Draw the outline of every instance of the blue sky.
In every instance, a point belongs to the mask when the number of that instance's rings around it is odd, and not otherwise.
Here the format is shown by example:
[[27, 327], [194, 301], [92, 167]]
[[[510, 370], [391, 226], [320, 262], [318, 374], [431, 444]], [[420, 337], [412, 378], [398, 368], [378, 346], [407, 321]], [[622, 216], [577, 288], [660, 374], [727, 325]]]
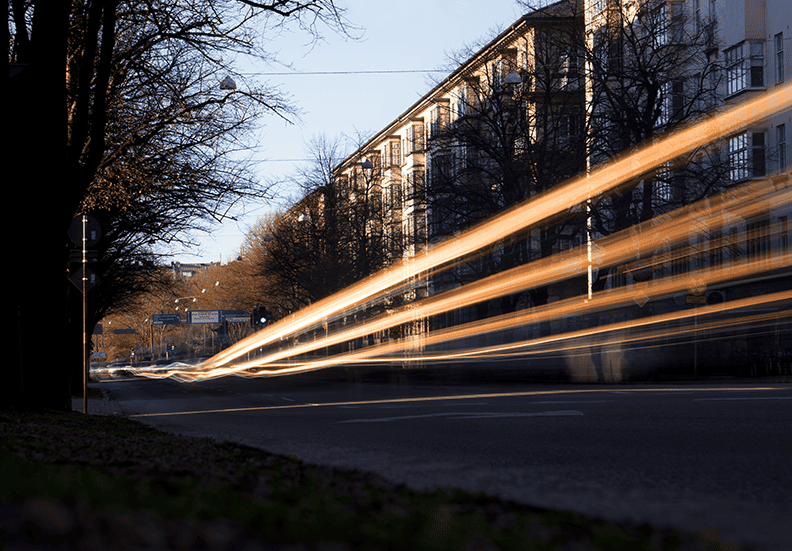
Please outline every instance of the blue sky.
[[[523, 13], [514, 0], [399, 0], [395, 2], [372, 2], [368, 0], [338, 0], [348, 9], [347, 18], [362, 31], [363, 37], [357, 42], [327, 33], [325, 42], [317, 44], [311, 51], [306, 45], [306, 36], [297, 34], [280, 36], [273, 44], [281, 61], [290, 64], [288, 68], [276, 66], [251, 66], [251, 72], [296, 72], [421, 71], [447, 67], [449, 54], [490, 38], [516, 21]], [[290, 160], [309, 157], [305, 144], [314, 136], [324, 134], [329, 138], [344, 136], [369, 135], [392, 121], [431, 89], [433, 82], [448, 74], [442, 73], [420, 73], [317, 75], [299, 74], [261, 77], [290, 95], [302, 113], [299, 121], [289, 124], [273, 117], [263, 118], [259, 138], [261, 148], [253, 155], [259, 162], [257, 176], [266, 182], [293, 174], [298, 163]], [[297, 190], [282, 186], [280, 201], [247, 205], [233, 213], [239, 220], [215, 225], [209, 234], [197, 234], [193, 237], [201, 245], [190, 251], [176, 250], [174, 260], [185, 262], [227, 262], [235, 257], [241, 246], [247, 229], [262, 216], [285, 205], [289, 197], [298, 198]]]

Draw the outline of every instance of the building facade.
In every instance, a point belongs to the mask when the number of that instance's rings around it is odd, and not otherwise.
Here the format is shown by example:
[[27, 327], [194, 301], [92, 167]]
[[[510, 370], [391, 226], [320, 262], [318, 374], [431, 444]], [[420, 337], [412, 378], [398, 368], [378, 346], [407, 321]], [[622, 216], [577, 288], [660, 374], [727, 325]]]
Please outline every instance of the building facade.
[[[350, 197], [374, 203], [382, 215], [367, 227], [395, 260], [420, 255], [433, 241], [444, 239], [504, 209], [535, 196], [638, 145], [649, 143], [726, 107], [787, 85], [792, 74], [789, 47], [792, 42], [792, 5], [786, 0], [563, 0], [521, 18], [468, 59], [439, 84], [335, 168], [335, 183]], [[418, 299], [613, 234], [749, 182], [771, 178], [780, 186], [787, 186], [790, 178], [789, 142], [792, 137], [792, 110], [786, 110], [721, 140], [701, 146], [682, 163], [669, 164], [635, 178], [607, 196], [594, 198], [586, 209], [570, 204], [567, 212], [437, 276], [410, 291], [406, 300]], [[790, 205], [779, 205], [755, 218], [734, 220], [720, 228], [692, 228], [687, 242], [655, 251], [648, 274], [634, 262], [597, 268], [594, 278], [566, 281], [449, 314], [433, 323], [444, 326], [546, 303], [599, 290], [650, 284], [655, 280], [781, 251], [787, 256], [774, 255], [777, 270], [788, 270]], [[721, 301], [759, 291], [738, 284], [730, 289], [709, 289], [706, 294]], [[680, 306], [669, 298], [650, 301], [640, 315], [669, 311]]]
[[[522, 17], [463, 63], [432, 90], [340, 164], [335, 171], [335, 184], [362, 199], [380, 204], [383, 214], [379, 225], [368, 228], [372, 235], [380, 231], [393, 260], [419, 255], [434, 241], [445, 239], [501, 210], [550, 188], [584, 169], [584, 108], [582, 54], [577, 47], [583, 28], [582, 11], [575, 8], [576, 4], [564, 1]], [[561, 223], [550, 232], [540, 228], [511, 245], [465, 263], [409, 293], [408, 300], [444, 290], [577, 244], [584, 240], [583, 221], [578, 217]], [[469, 319], [481, 314], [470, 312], [461, 316]]]

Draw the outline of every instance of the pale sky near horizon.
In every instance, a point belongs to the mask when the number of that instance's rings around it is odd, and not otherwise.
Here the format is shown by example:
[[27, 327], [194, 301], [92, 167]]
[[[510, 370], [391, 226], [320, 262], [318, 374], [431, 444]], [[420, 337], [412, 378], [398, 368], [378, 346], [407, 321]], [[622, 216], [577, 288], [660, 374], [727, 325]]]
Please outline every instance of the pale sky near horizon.
[[[281, 36], [272, 46], [279, 51], [278, 57], [291, 67], [251, 67], [251, 72], [282, 73], [292, 72], [296, 74], [260, 77], [287, 93], [302, 113], [299, 121], [290, 124], [271, 116], [262, 119], [259, 139], [261, 147], [253, 156], [259, 162], [257, 176], [264, 181], [278, 180], [294, 173], [300, 162], [293, 160], [309, 158], [306, 145], [313, 137], [323, 134], [329, 138], [348, 136], [352, 138], [361, 133], [367, 136], [389, 124], [432, 89], [433, 83], [445, 77], [448, 71], [430, 73], [408, 72], [448, 68], [449, 55], [472, 45], [484, 43], [517, 20], [524, 13], [515, 0], [405, 0], [377, 4], [364, 0], [339, 0], [339, 4], [347, 8], [347, 18], [364, 34], [361, 40], [346, 40], [327, 31], [326, 40], [308, 51], [306, 35]], [[282, 186], [279, 201], [248, 205], [233, 212], [238, 220], [212, 226], [210, 233], [195, 234], [194, 239], [201, 245], [189, 251], [175, 250], [172, 260], [191, 263], [233, 260], [239, 251], [249, 227], [261, 217], [299, 196], [297, 190]], [[392, 74], [365, 74], [366, 71], [406, 71]], [[316, 72], [345, 72], [331, 75], [299, 74]]]

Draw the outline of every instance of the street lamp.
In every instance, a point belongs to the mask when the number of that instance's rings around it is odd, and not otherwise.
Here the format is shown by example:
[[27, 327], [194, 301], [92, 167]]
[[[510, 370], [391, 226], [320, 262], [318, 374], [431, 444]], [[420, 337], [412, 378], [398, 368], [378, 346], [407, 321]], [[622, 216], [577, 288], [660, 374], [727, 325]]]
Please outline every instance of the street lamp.
[[513, 86], [518, 85], [522, 83], [522, 79], [520, 75], [516, 72], [511, 72], [504, 78], [504, 84], [508, 86]]
[[[192, 299], [193, 303], [197, 301], [198, 297], [194, 296], [188, 296], [184, 297], [180, 297], [174, 300], [174, 303], [178, 304], [180, 300], [188, 299]], [[178, 311], [179, 307], [174, 308]], [[185, 311], [187, 311], [187, 309], [185, 306]]]

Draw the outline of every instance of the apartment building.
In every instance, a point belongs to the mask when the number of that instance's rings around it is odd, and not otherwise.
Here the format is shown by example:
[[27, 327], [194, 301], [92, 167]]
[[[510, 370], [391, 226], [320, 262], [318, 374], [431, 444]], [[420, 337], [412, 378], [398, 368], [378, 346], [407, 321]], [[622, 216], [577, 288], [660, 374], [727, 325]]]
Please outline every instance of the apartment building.
[[[741, 102], [789, 83], [792, 7], [787, 0], [563, 0], [524, 16], [464, 62], [457, 69], [339, 165], [335, 171], [336, 183], [352, 195], [381, 205], [382, 219], [369, 230], [381, 233], [393, 259], [417, 256], [434, 240], [445, 239], [500, 210], [538, 194], [638, 144], [647, 143], [736, 102]], [[533, 229], [413, 289], [407, 300], [420, 298], [617, 232], [744, 183], [771, 177], [780, 185], [790, 178], [789, 142], [792, 130], [792, 111], [787, 110], [714, 144], [703, 144], [696, 156], [637, 177], [609, 197], [595, 198], [590, 209], [569, 205], [566, 217]], [[562, 282], [448, 315], [439, 325], [449, 325], [583, 294], [588, 291], [639, 285], [725, 262], [737, 262], [788, 248], [790, 206], [780, 205], [756, 219], [734, 221], [721, 229], [692, 228], [689, 242], [656, 252], [648, 274], [639, 261], [595, 269], [593, 278]], [[640, 315], [680, 309], [677, 298], [636, 300]], [[707, 300], [725, 300], [763, 291], [739, 284], [728, 289], [707, 289]]]
[[[362, 200], [375, 200], [382, 207], [381, 225], [371, 224], [371, 233], [381, 232], [394, 260], [421, 254], [431, 242], [447, 238], [494, 213], [551, 187], [584, 169], [582, 53], [575, 49], [582, 31], [583, 17], [577, 3], [564, 0], [522, 17], [477, 52], [343, 162], [335, 169], [335, 184]], [[497, 248], [483, 258], [474, 259], [410, 292], [408, 299], [426, 296], [576, 244], [584, 241], [583, 220], [566, 221], [550, 239], [539, 230], [506, 247]]]
[[[735, 104], [757, 98], [788, 83], [790, 31], [792, 23], [792, 4], [779, 0], [585, 0], [587, 52], [587, 109], [591, 139], [589, 162], [594, 165], [622, 149], [651, 141], [672, 130]], [[602, 200], [606, 207], [598, 213], [605, 219], [595, 237], [615, 232], [718, 193], [744, 193], [748, 184], [771, 180], [777, 189], [790, 184], [788, 145], [792, 110], [787, 110], [713, 143], [702, 145], [697, 154], [680, 163], [670, 164], [629, 184], [617, 200]], [[648, 258], [607, 268], [603, 288], [630, 286], [641, 287], [651, 296], [651, 284], [667, 276], [683, 276], [696, 270], [738, 270], [749, 261], [766, 261], [766, 270], [760, 278], [740, 278], [705, 289], [706, 304], [743, 299], [786, 287], [789, 259], [788, 222], [792, 209], [788, 204], [778, 204], [746, 219], [724, 211], [725, 225], [691, 224], [688, 240], [665, 248], [660, 247]], [[779, 327], [769, 339], [733, 339], [709, 351], [722, 362], [750, 356], [752, 350], [779, 351], [783, 346]], [[689, 306], [683, 293], [674, 298], [647, 302], [653, 313], [673, 312]], [[651, 268], [640, 270], [642, 263]]]
[[[724, 102], [728, 104], [753, 98], [767, 91], [789, 83], [792, 67], [789, 51], [792, 40], [792, 5], [782, 0], [734, 0], [717, 2], [701, 0], [695, 0], [697, 5], [706, 4], [708, 16], [716, 21], [723, 59], [724, 75], [721, 92]], [[792, 130], [792, 111], [777, 114], [768, 120], [757, 123], [744, 132], [729, 139], [728, 153], [731, 169], [730, 179], [737, 181], [788, 170], [789, 166], [788, 145]]]

